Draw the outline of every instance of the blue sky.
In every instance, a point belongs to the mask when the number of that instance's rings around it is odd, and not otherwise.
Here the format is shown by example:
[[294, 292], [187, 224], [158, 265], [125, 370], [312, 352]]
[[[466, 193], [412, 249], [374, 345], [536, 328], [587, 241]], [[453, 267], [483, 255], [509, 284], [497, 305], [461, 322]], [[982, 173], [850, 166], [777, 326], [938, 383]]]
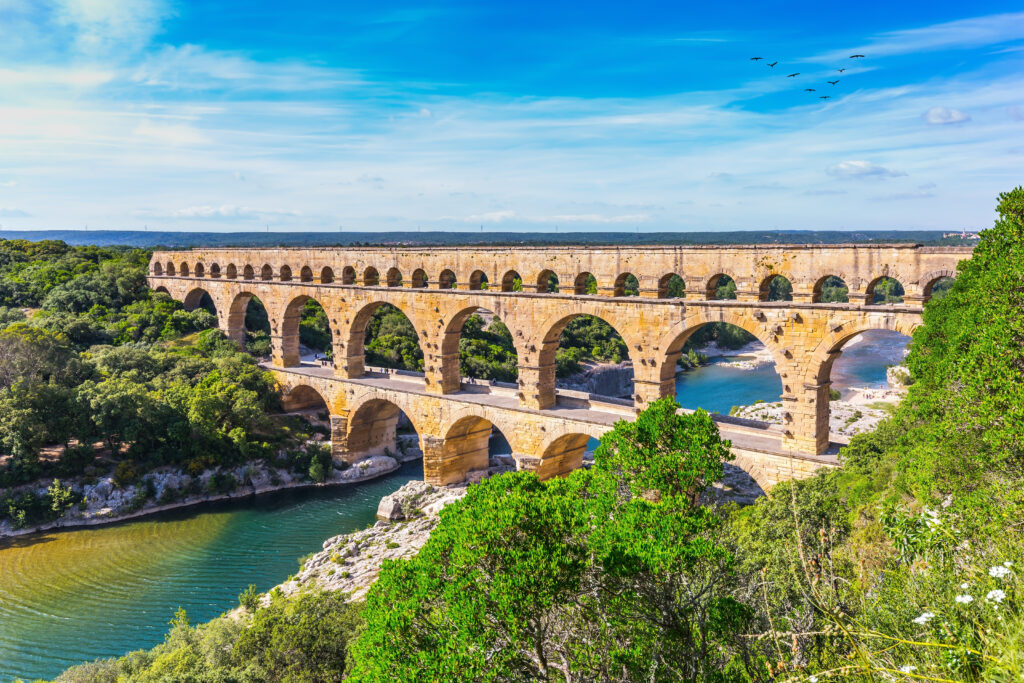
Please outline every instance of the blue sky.
[[0, 226], [11, 229], [75, 228], [287, 231], [433, 229], [526, 231], [803, 229], [968, 228], [990, 226], [996, 194], [1024, 182], [1024, 11], [1018, 2], [683, 3], [455, 2], [388, 3], [137, 0], [0, 0]]

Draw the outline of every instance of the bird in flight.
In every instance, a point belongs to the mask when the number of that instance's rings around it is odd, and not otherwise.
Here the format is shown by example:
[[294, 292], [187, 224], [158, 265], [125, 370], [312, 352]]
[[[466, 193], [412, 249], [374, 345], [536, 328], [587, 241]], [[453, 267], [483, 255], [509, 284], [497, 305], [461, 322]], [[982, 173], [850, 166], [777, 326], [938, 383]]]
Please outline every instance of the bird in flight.
[[851, 59], [858, 58], [863, 58], [866, 56], [862, 54], [855, 54], [850, 56]]
[[767, 64], [767, 66], [772, 67], [776, 66], [778, 63], [778, 61], [777, 61]]
[[821, 99], [825, 100], [830, 99], [830, 96], [819, 96], [819, 99]]
[[841, 72], [845, 72], [846, 69], [845, 68], [842, 68], [838, 69], [838, 72], [843, 73]]
[[756, 61], [761, 60], [764, 58], [760, 57], [753, 57], [749, 59], [752, 61]]
[[840, 81], [838, 79], [834, 81], [826, 81], [829, 83], [834, 86], [835, 85]]
[[808, 88], [803, 90], [806, 92], [815, 92], [815, 89]]
[[800, 75], [800, 73], [798, 72], [797, 73], [793, 73], [786, 76], [788, 77], [794, 77]]

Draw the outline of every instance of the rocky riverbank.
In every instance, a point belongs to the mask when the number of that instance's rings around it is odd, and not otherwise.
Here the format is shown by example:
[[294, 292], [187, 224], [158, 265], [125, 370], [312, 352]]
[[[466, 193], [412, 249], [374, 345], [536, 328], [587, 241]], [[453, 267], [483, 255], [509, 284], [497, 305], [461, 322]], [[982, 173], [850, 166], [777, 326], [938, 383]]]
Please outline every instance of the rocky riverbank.
[[[874, 430], [877, 424], [889, 415], [889, 411], [853, 402], [840, 400], [830, 402], [830, 433], [850, 436]], [[775, 424], [783, 424], [783, 408], [781, 402], [764, 402], [741, 407], [732, 414], [737, 417]]]
[[[316, 482], [287, 470], [252, 463], [229, 469], [210, 470], [196, 476], [172, 468], [161, 468], [145, 475], [135, 484], [119, 486], [112, 476], [66, 483], [82, 498], [82, 502], [54, 521], [16, 529], [9, 519], [0, 523], [0, 538], [21, 536], [51, 530], [101, 525], [210, 502], [244, 498], [271, 492], [308, 487], [324, 487], [364, 482], [390, 473], [398, 469], [402, 463], [422, 456], [417, 447], [401, 449], [394, 457], [378, 455], [357, 462], [343, 469], [333, 468], [323, 482]], [[47, 484], [39, 483], [31, 487], [20, 487], [19, 492], [30, 490], [39, 495], [46, 494]]]

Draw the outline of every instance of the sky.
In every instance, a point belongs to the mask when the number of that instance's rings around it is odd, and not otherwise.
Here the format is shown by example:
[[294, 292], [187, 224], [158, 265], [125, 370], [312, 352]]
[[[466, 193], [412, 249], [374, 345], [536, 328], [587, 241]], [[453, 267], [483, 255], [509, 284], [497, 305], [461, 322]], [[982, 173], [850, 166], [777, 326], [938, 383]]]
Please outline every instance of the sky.
[[498, 0], [486, 2], [266, 2], [262, 0], [0, 0], [0, 227], [8, 229], [134, 229], [208, 231], [480, 230], [491, 231], [694, 231], [788, 229], [975, 229], [991, 226], [997, 194], [1024, 182], [1024, 7], [1018, 2], [713, 2], [709, 3]]

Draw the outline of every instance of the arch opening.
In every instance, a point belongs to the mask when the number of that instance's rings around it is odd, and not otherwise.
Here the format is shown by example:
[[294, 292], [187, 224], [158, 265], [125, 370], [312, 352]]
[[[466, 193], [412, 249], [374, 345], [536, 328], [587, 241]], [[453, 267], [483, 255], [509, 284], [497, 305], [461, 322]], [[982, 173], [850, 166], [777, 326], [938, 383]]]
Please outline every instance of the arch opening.
[[899, 304], [903, 303], [904, 288], [900, 282], [891, 277], [884, 276], [877, 278], [871, 282], [867, 290], [869, 302], [875, 305], [880, 305]]
[[538, 275], [537, 282], [537, 287], [536, 291], [539, 293], [557, 293], [559, 290], [559, 281], [557, 275], [551, 270], [544, 270]]
[[598, 284], [594, 275], [588, 272], [583, 272], [578, 275], [574, 282], [574, 294], [579, 295], [597, 295], [598, 291]]
[[444, 269], [439, 276], [438, 285], [439, 289], [451, 289], [456, 287], [457, 283], [456, 277], [453, 271], [449, 269]]
[[397, 307], [383, 302], [376, 302], [367, 305], [358, 313], [353, 321], [350, 335], [348, 352], [351, 357], [358, 357], [365, 366], [371, 366], [423, 373], [424, 365], [424, 355], [419, 343], [419, 337], [409, 317]]
[[793, 290], [791, 282], [788, 278], [782, 275], [774, 274], [763, 279], [759, 288], [759, 300], [764, 301], [793, 301]]
[[421, 267], [414, 270], [412, 277], [412, 281], [411, 283], [413, 288], [423, 288], [427, 287], [429, 283], [429, 279], [425, 271]]
[[737, 299], [736, 291], [737, 287], [735, 280], [728, 275], [724, 274], [717, 274], [708, 280], [707, 285], [707, 299], [712, 300], [722, 300]]
[[499, 428], [488, 419], [477, 416], [464, 416], [453, 423], [445, 433], [442, 449], [441, 459], [445, 464], [444, 483], [455, 483], [463, 481], [473, 472], [482, 472], [495, 465], [508, 466], [513, 465], [512, 451], [508, 440]]
[[660, 278], [658, 285], [658, 298], [665, 298], [670, 299], [681, 298], [685, 298], [686, 294], [685, 289], [685, 281], [682, 277], [675, 273], [671, 273]]
[[398, 459], [403, 462], [423, 457], [418, 431], [409, 417], [394, 403], [385, 399], [371, 399], [362, 404], [349, 415], [347, 433], [343, 435], [340, 451], [343, 460], [353, 462], [376, 455], [385, 455]]
[[268, 264], [264, 264], [261, 269], [261, 280], [266, 281], [270, 281], [273, 276], [273, 271], [272, 267]]
[[489, 287], [489, 281], [487, 275], [481, 270], [476, 270], [470, 275], [469, 284], [469, 290], [487, 290]]
[[389, 269], [386, 275], [386, 282], [388, 287], [401, 287], [403, 283], [403, 278], [401, 272], [395, 267]]
[[152, 271], [154, 275], [159, 276], [163, 275], [163, 267], [161, 263], [155, 261]]
[[362, 286], [378, 286], [380, 278], [377, 269], [371, 266], [365, 269], [362, 278]]
[[334, 274], [333, 270], [329, 267], [323, 267], [320, 272], [320, 282], [323, 284], [330, 284], [334, 282]]
[[237, 279], [238, 274], [236, 265], [232, 263], [229, 263], [225, 270], [225, 274], [227, 279]]
[[210, 265], [210, 278], [221, 278], [221, 269], [219, 264], [215, 263]]
[[200, 278], [205, 276], [205, 266], [201, 263], [197, 263], [194, 269], [194, 277]]
[[[747, 419], [765, 421], [768, 413], [781, 415], [783, 384], [770, 349], [748, 329], [724, 322], [704, 322], [684, 330], [668, 342], [659, 375], [665, 393], [671, 392], [683, 408], [702, 409], [724, 415], [736, 414]], [[752, 331], [757, 328], [751, 323]]]
[[924, 289], [924, 296], [926, 300], [938, 300], [944, 298], [952, 287], [955, 281], [954, 277], [944, 275], [929, 282]]
[[282, 359], [286, 366], [295, 366], [303, 362], [314, 363], [329, 362], [333, 357], [333, 338], [328, 318], [321, 304], [313, 298], [306, 295], [301, 295], [294, 298], [285, 309], [281, 322]]
[[292, 281], [292, 269], [287, 265], [282, 265], [279, 271], [279, 281]]
[[521, 275], [516, 271], [510, 270], [503, 275], [501, 283], [501, 292], [519, 292], [523, 291]]
[[828, 275], [819, 279], [815, 284], [812, 297], [812, 302], [819, 303], [849, 303], [849, 289], [845, 281], [841, 278], [835, 275]]
[[188, 264], [186, 262], [182, 262], [179, 269], [179, 274], [184, 277], [188, 277], [190, 273]]
[[639, 296], [639, 281], [633, 274], [627, 272], [619, 275], [614, 282], [613, 296], [619, 297], [626, 296]]
[[541, 453], [534, 473], [543, 481], [557, 476], [564, 476], [583, 466], [584, 455], [588, 449], [591, 438], [589, 434], [571, 433], [559, 436], [548, 444]]
[[[561, 319], [545, 335], [540, 355], [540, 366], [554, 372], [555, 384], [562, 388], [577, 390], [598, 396], [632, 400], [634, 396], [633, 368], [626, 343], [618, 331], [606, 321], [598, 317], [586, 314], [572, 314]], [[540, 381], [542, 386], [548, 384], [542, 376]]]
[[243, 346], [251, 354], [260, 358], [268, 357], [271, 353], [271, 327], [267, 311], [260, 299], [250, 292], [242, 292], [235, 297], [229, 310], [228, 321], [228, 336]]
[[216, 306], [214, 301], [210, 294], [204, 289], [200, 288], [195, 288], [190, 291], [183, 300], [184, 309], [190, 312], [201, 308], [216, 316], [217, 312]]
[[175, 266], [172, 262], [168, 262], [166, 266], [166, 272], [168, 276], [176, 276], [176, 270]]
[[466, 379], [470, 384], [480, 381], [516, 382], [518, 378], [518, 356], [510, 329], [491, 311], [478, 307], [468, 307], [454, 316], [447, 326], [442, 345], [442, 358], [449, 358], [458, 354], [459, 384]]
[[300, 282], [313, 282], [313, 274], [312, 269], [308, 266], [303, 266], [300, 271]]
[[356, 272], [353, 266], [346, 266], [342, 272], [342, 284], [347, 285], [354, 285], [356, 278]]
[[248, 280], [253, 280], [255, 277], [255, 273], [254, 268], [250, 265], [246, 265], [243, 269], [243, 279]]
[[327, 401], [316, 389], [304, 384], [293, 387], [286, 392], [282, 394], [282, 407], [285, 412], [297, 412], [304, 413], [311, 418], [314, 413], [322, 413], [329, 410]]

